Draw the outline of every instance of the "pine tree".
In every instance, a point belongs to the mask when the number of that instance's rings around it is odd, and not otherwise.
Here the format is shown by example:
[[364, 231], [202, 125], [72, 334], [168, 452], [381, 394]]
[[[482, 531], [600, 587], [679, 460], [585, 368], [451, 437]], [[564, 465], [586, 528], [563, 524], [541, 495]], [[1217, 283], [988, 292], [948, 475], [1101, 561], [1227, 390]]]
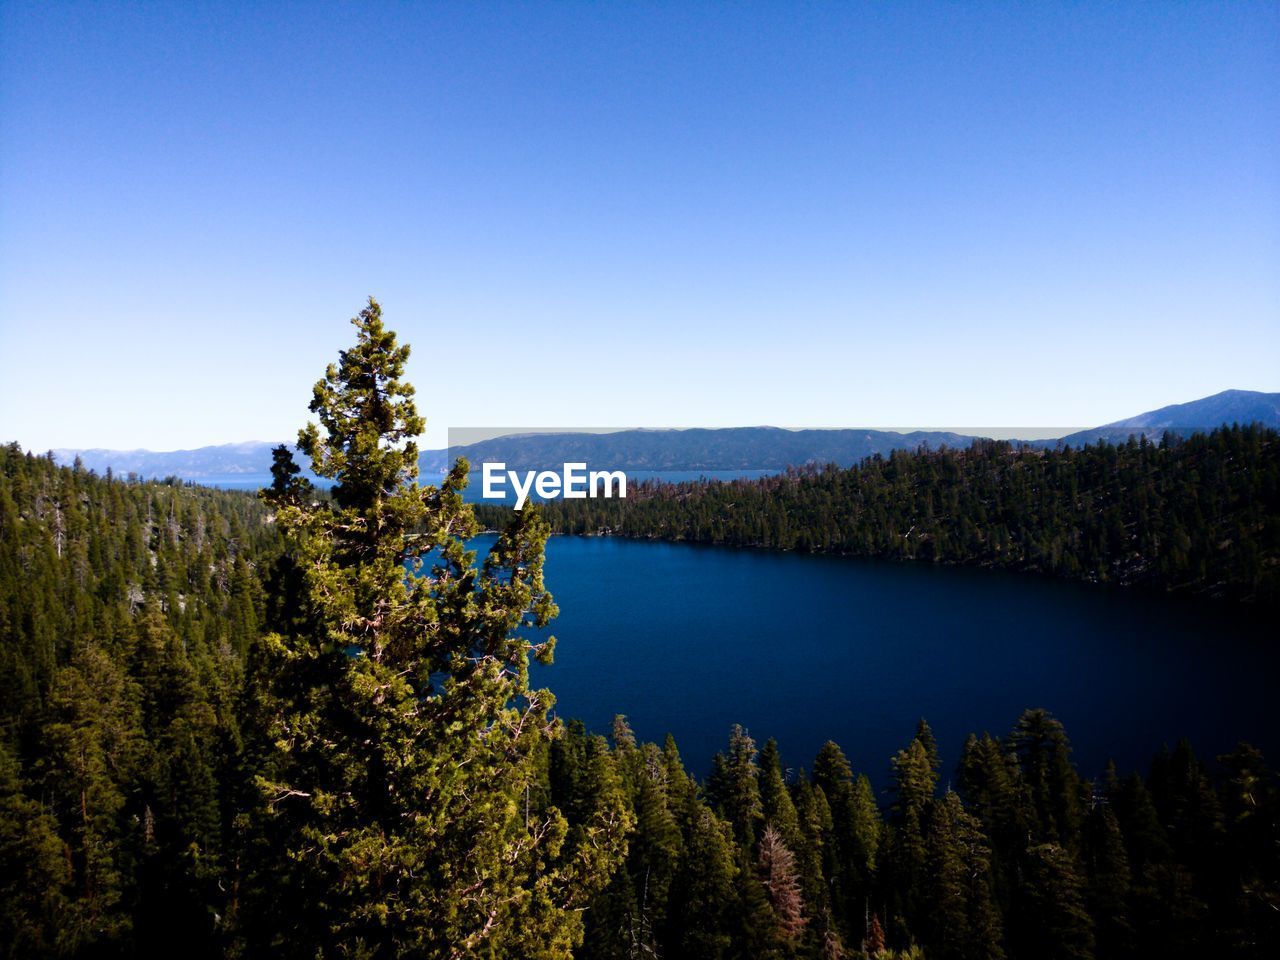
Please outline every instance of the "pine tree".
[[1088, 880], [1088, 906], [1097, 926], [1097, 953], [1100, 958], [1117, 958], [1129, 956], [1133, 953], [1133, 932], [1128, 916], [1128, 904], [1131, 876], [1122, 833], [1117, 819], [1109, 804], [1100, 801], [1091, 809], [1084, 825], [1082, 852]]
[[1126, 853], [1131, 872], [1136, 877], [1148, 864], [1164, 863], [1173, 857], [1173, 852], [1165, 829], [1146, 785], [1140, 775], [1134, 773], [1122, 778], [1112, 776], [1108, 785], [1107, 799], [1115, 814], [1126, 844]]
[[1267, 946], [1280, 946], [1280, 849], [1273, 839], [1280, 833], [1280, 785], [1258, 749], [1246, 743], [1240, 743], [1231, 753], [1217, 758], [1226, 775], [1223, 790], [1224, 815], [1231, 834], [1231, 849], [1228, 862], [1234, 866], [1235, 874], [1228, 887], [1232, 892], [1230, 909], [1234, 915], [1228, 925], [1228, 949], [1241, 956], [1260, 955]]
[[[626, 957], [653, 940], [652, 932], [642, 921], [636, 889], [631, 872], [626, 869], [613, 870], [609, 851], [596, 849], [593, 845], [599, 827], [594, 825], [600, 811], [611, 811], [618, 819], [618, 827], [624, 838], [630, 836], [635, 823], [617, 755], [610, 752], [607, 741], [600, 735], [589, 735], [582, 738], [578, 773], [573, 795], [565, 811], [571, 824], [568, 847], [578, 851], [579, 865], [597, 888], [608, 882], [608, 887], [582, 901], [591, 916], [594, 938], [587, 944], [589, 957]], [[509, 931], [502, 949], [519, 949], [519, 955], [541, 956], [542, 945], [523, 931]]]
[[432, 957], [482, 951], [493, 957], [566, 957], [582, 933], [578, 908], [610, 875], [622, 852], [628, 822], [620, 790], [602, 790], [599, 808], [573, 827], [556, 808], [532, 808], [529, 800], [538, 783], [537, 757], [558, 730], [548, 713], [554, 698], [528, 685], [528, 656], [549, 660], [553, 641], [533, 644], [519, 630], [545, 627], [556, 611], [541, 574], [547, 529], [535, 510], [524, 510], [498, 539], [479, 569], [464, 544], [477, 525], [461, 498], [468, 466], [460, 460], [439, 488], [417, 486], [417, 436], [424, 426], [402, 374], [409, 352], [384, 325], [373, 299], [355, 320], [357, 341], [315, 386], [311, 410], [317, 419], [300, 433], [299, 446], [318, 475], [334, 480], [331, 502], [303, 498], [281, 458], [270, 503], [304, 582], [305, 597], [315, 614], [300, 632], [268, 635], [259, 660], [270, 749], [261, 783], [266, 810], [266, 845], [276, 853], [260, 876], [259, 934], [279, 952]]
[[1027, 844], [1029, 814], [1016, 757], [998, 740], [985, 733], [981, 738], [972, 735], [967, 739], [957, 774], [958, 791], [967, 808], [983, 823], [992, 843], [992, 886], [997, 900], [1007, 905], [1011, 900], [1022, 853]]
[[68, 907], [63, 889], [70, 878], [62, 844], [53, 818], [40, 804], [24, 795], [19, 763], [7, 746], [0, 741], [0, 957], [14, 959], [57, 955], [60, 933], [65, 929]]
[[847, 835], [849, 842], [849, 861], [858, 885], [865, 894], [869, 894], [875, 878], [878, 854], [884, 831], [884, 825], [870, 780], [865, 774], [861, 774], [853, 781], [849, 807]]
[[300, 476], [301, 469], [296, 463], [288, 445], [281, 444], [272, 449], [272, 462], [270, 470], [272, 477], [271, 491], [273, 500], [278, 503], [287, 503], [298, 505], [309, 499], [313, 492], [313, 486], [309, 480]]
[[894, 801], [891, 807], [892, 829], [888, 846], [888, 874], [898, 902], [897, 916], [891, 916], [891, 932], [896, 940], [907, 940], [915, 926], [922, 922], [928, 910], [928, 848], [926, 842], [926, 827], [932, 805], [937, 776], [929, 746], [916, 735], [906, 749], [898, 751], [891, 761]]
[[887, 949], [885, 933], [878, 915], [873, 913], [868, 923], [866, 935], [862, 943], [862, 951], [870, 957], [876, 957]]
[[970, 960], [1004, 960], [1003, 935], [1001, 916], [993, 897], [991, 882], [991, 848], [981, 822], [965, 810], [957, 793], [949, 791], [934, 805], [941, 810], [945, 826], [937, 841], [939, 846], [949, 846], [951, 851], [940, 856], [945, 865], [932, 872], [935, 883], [950, 875], [952, 857], [959, 867], [958, 876], [960, 893], [963, 903], [963, 922], [960, 928], [948, 934], [949, 939], [956, 940], [955, 955]]
[[935, 781], [940, 768], [941, 762], [936, 739], [926, 719], [922, 717], [918, 720], [915, 738], [921, 745], [925, 752], [930, 768], [934, 773]]
[[854, 780], [848, 760], [835, 742], [828, 742], [821, 748], [815, 761], [813, 778], [816, 790], [824, 797], [829, 810], [831, 824], [824, 841], [826, 874], [830, 884], [830, 899], [834, 917], [855, 944], [864, 936], [882, 830], [882, 826], [870, 783], [863, 775]]
[[1070, 854], [1057, 844], [1045, 843], [1027, 850], [1022, 902], [1026, 915], [1019, 917], [1024, 939], [1022, 950], [1026, 955], [1049, 960], [1091, 960], [1094, 956], [1094, 925], [1086, 907], [1084, 883]]
[[794, 802], [802, 837], [801, 845], [796, 851], [800, 871], [803, 895], [811, 917], [816, 920], [808, 926], [807, 936], [816, 950], [821, 950], [829, 935], [839, 941], [832, 915], [827, 877], [824, 868], [827, 838], [832, 834], [833, 823], [829, 806], [820, 788], [814, 787], [802, 770], [795, 783]]
[[127, 816], [127, 789], [145, 763], [136, 687], [97, 646], [85, 646], [71, 663], [57, 672], [50, 693], [50, 721], [45, 729], [48, 753], [42, 782], [56, 802], [53, 815], [66, 829], [70, 879], [75, 896], [61, 925], [62, 938], [70, 949], [126, 944], [133, 924], [123, 908], [133, 889], [132, 849], [145, 836]]
[[1152, 797], [1178, 859], [1195, 872], [1208, 872], [1220, 858], [1224, 831], [1223, 816], [1219, 799], [1212, 787], [1203, 765], [1196, 756], [1190, 742], [1183, 738], [1171, 753], [1162, 753], [1153, 765], [1151, 779]]
[[763, 818], [755, 743], [742, 726], [734, 725], [731, 731], [728, 752], [715, 756], [713, 770], [707, 785], [708, 798], [733, 827], [737, 842], [748, 849], [754, 847], [758, 830]]
[[220, 746], [218, 720], [208, 698], [216, 691], [211, 683], [201, 684], [189, 653], [154, 605], [141, 615], [132, 673], [138, 678], [142, 728], [147, 744], [147, 763], [140, 782], [143, 816], [148, 825], [140, 857], [139, 876], [141, 909], [135, 911], [135, 939], [144, 952], [156, 952], [177, 939], [199, 932], [201, 943], [214, 944], [218, 880], [221, 874], [222, 839], [216, 757]]
[[960, 845], [956, 837], [955, 807], [947, 803], [929, 803], [925, 825], [925, 889], [919, 917], [913, 919], [913, 929], [921, 937], [930, 955], [935, 955], [944, 960], [955, 960], [964, 956], [970, 936], [966, 904], [967, 874]]
[[909, 812], [921, 815], [928, 801], [933, 797], [938, 778], [936, 752], [931, 755], [929, 746], [917, 736], [905, 750], [900, 750], [891, 761], [895, 799], [892, 809], [896, 817], [903, 818]]
[[770, 737], [759, 754], [759, 786], [763, 821], [774, 828], [791, 851], [799, 850], [803, 842], [797, 811], [787, 786], [776, 741]]
[[794, 941], [800, 936], [807, 922], [802, 894], [794, 855], [784, 841], [781, 833], [771, 825], [764, 829], [760, 842], [756, 868], [767, 895], [780, 936], [785, 940]]
[[1031, 825], [1035, 838], [1041, 842], [1055, 843], [1073, 852], [1077, 849], [1081, 821], [1080, 782], [1070, 758], [1070, 745], [1061, 723], [1040, 708], [1023, 712], [1011, 734], [1010, 741], [1019, 762], [1023, 783], [1028, 794], [1032, 819]]
[[739, 899], [735, 887], [738, 877], [738, 867], [731, 827], [691, 796], [683, 813], [686, 855], [682, 862], [673, 891], [673, 914], [672, 933], [668, 951], [670, 955], [718, 960], [728, 955]]
[[789, 946], [758, 871], [758, 865], [747, 847], [739, 845], [735, 849], [736, 871], [736, 902], [732, 910], [733, 922], [731, 929], [732, 956], [746, 960], [785, 960]]
[[991, 894], [991, 850], [978, 819], [967, 813], [956, 792], [948, 791], [940, 799], [928, 805], [927, 830], [928, 899], [922, 920], [927, 954], [964, 960], [1003, 960], [1001, 918]]

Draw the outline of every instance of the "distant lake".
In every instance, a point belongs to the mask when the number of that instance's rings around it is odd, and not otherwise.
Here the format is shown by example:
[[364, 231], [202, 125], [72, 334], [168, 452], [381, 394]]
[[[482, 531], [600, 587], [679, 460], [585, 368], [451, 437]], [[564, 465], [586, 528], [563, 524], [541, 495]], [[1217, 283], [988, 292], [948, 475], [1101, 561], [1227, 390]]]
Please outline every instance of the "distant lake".
[[[547, 547], [546, 580], [562, 611], [551, 630], [559, 639], [555, 665], [535, 669], [534, 682], [552, 688], [560, 716], [582, 718], [592, 730], [607, 732], [614, 713], [626, 713], [640, 738], [658, 741], [673, 732], [689, 768], [703, 776], [735, 721], [744, 724], [759, 742], [776, 737], [788, 767], [808, 767], [825, 739], [838, 741], [856, 768], [884, 786], [890, 755], [909, 741], [919, 716], [930, 720], [942, 750], [944, 783], [951, 778], [967, 733], [1006, 734], [1024, 707], [1045, 707], [1065, 723], [1082, 775], [1097, 776], [1113, 756], [1122, 770], [1145, 768], [1160, 745], [1188, 735], [1206, 762], [1244, 738], [1272, 755], [1280, 748], [1280, 725], [1274, 700], [1280, 656], [1264, 616], [1252, 609], [1021, 575], [957, 568], [605, 538], [553, 537]], [[494, 538], [484, 537], [475, 546], [484, 551]]]

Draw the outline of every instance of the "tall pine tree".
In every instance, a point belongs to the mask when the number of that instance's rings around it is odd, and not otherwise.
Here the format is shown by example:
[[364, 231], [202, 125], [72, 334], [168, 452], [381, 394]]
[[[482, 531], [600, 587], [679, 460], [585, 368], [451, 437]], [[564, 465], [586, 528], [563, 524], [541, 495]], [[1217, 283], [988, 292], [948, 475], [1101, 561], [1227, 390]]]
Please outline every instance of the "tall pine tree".
[[268, 756], [260, 783], [266, 812], [263, 847], [272, 852], [257, 882], [265, 903], [247, 929], [281, 955], [567, 957], [581, 935], [580, 908], [621, 859], [628, 817], [620, 789], [599, 790], [597, 806], [572, 825], [559, 810], [531, 803], [538, 786], [537, 758], [557, 732], [550, 694], [529, 685], [528, 657], [550, 658], [552, 641], [534, 645], [521, 630], [545, 627], [556, 611], [542, 575], [546, 526], [532, 509], [519, 514], [479, 568], [465, 542], [478, 528], [461, 496], [468, 465], [460, 460], [438, 488], [417, 486], [417, 436], [424, 427], [403, 374], [409, 352], [384, 325], [373, 298], [354, 321], [358, 340], [315, 386], [310, 409], [317, 419], [300, 432], [299, 445], [317, 475], [333, 480], [332, 501], [311, 499], [279, 451], [269, 498], [296, 569], [302, 571], [302, 601], [310, 610], [293, 631], [268, 635], [258, 658]]

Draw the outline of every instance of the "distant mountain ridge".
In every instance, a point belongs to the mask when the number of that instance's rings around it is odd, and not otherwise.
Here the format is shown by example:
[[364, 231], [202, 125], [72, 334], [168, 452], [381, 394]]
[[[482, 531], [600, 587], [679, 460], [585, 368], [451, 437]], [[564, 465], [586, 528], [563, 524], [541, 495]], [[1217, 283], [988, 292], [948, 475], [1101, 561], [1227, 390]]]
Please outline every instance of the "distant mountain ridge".
[[117, 474], [135, 473], [148, 478], [175, 475], [185, 479], [270, 473], [271, 449], [279, 444], [262, 441], [247, 441], [182, 450], [158, 452], [141, 449], [124, 451], [97, 448], [87, 449], [55, 449], [51, 451], [60, 463], [71, 464], [78, 456], [85, 467], [103, 473], [109, 467]]
[[[901, 432], [860, 429], [826, 429], [792, 430], [765, 426], [715, 429], [629, 430], [603, 434], [573, 433], [524, 434], [494, 438], [449, 449], [423, 451], [419, 462], [424, 473], [442, 473], [458, 455], [467, 457], [474, 469], [486, 462], [503, 461], [513, 470], [543, 469], [566, 462], [586, 462], [595, 468], [652, 471], [695, 471], [774, 470], [811, 463], [852, 464], [868, 456], [906, 449], [967, 446], [980, 436], [940, 431]], [[1231, 423], [1257, 422], [1280, 430], [1280, 393], [1228, 390], [1196, 401], [1168, 406], [1053, 440], [1032, 441], [1037, 447], [1076, 446], [1099, 441], [1124, 442], [1130, 435], [1143, 434], [1155, 441], [1166, 431], [1183, 434]], [[78, 455], [86, 468], [102, 473], [109, 467], [117, 473], [154, 477], [176, 476], [196, 482], [221, 477], [268, 475], [274, 442], [252, 441], [168, 452], [58, 449], [51, 451], [59, 462], [71, 464]]]
[[1233, 423], [1245, 424], [1257, 422], [1270, 427], [1280, 427], [1280, 394], [1240, 390], [1227, 390], [1212, 396], [1185, 403], [1171, 405], [1088, 430], [1068, 435], [1060, 440], [1064, 445], [1079, 446], [1103, 440], [1114, 443], [1126, 441], [1130, 435], [1143, 435], [1156, 440], [1166, 431], [1181, 435]]
[[505, 462], [509, 470], [543, 469], [566, 462], [584, 462], [598, 468], [659, 471], [736, 470], [781, 470], [788, 466], [810, 463], [852, 463], [874, 454], [921, 447], [968, 446], [975, 438], [951, 432], [931, 431], [899, 432], [851, 429], [819, 429], [791, 430], [767, 426], [713, 429], [695, 428], [676, 430], [628, 430], [605, 434], [559, 433], [499, 437], [443, 450], [426, 451], [421, 458], [422, 469], [440, 473], [455, 458], [465, 456], [474, 468], [486, 462]]

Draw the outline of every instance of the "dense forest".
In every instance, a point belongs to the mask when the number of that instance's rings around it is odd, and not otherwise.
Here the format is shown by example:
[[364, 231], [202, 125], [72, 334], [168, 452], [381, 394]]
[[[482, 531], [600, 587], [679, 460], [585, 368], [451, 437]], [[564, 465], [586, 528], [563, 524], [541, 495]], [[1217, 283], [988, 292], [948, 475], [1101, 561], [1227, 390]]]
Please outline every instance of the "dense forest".
[[[687, 771], [674, 742], [640, 743], [620, 716], [607, 736], [556, 716], [554, 695], [529, 685], [529, 659], [551, 660], [555, 641], [531, 642], [557, 613], [541, 571], [548, 524], [536, 508], [511, 515], [486, 558], [466, 549], [480, 524], [460, 494], [468, 469], [459, 463], [439, 487], [417, 487], [415, 437], [423, 426], [402, 373], [406, 356], [373, 301], [355, 320], [357, 341], [317, 384], [299, 447], [334, 488], [319, 496], [281, 446], [263, 497], [94, 473], [9, 447], [0, 449], [0, 949], [5, 957], [608, 958], [969, 958], [1272, 957], [1280, 945], [1280, 784], [1251, 746], [1206, 762], [1184, 742], [1154, 758], [1149, 771], [1079, 775], [1062, 725], [1041, 710], [1027, 710], [1004, 737], [971, 736], [960, 757], [942, 759], [926, 722], [906, 731], [882, 796], [831, 742], [802, 770], [736, 727], [710, 771]], [[1077, 470], [1108, 456], [1132, 469], [1145, 462], [1159, 491], [1171, 460], [1202, 448], [1202, 483], [1224, 483], [1215, 517], [1256, 518], [1255, 543], [1274, 536], [1274, 513], [1251, 514], [1234, 503], [1255, 481], [1274, 494], [1274, 435], [1237, 429], [1171, 449], [1082, 453]], [[965, 471], [968, 461], [1019, 468], [1017, 454], [994, 448], [932, 459], [895, 458], [863, 467], [909, 491], [907, 468]], [[779, 479], [777, 489], [828, 491], [860, 475], [825, 472]], [[1236, 478], [1232, 458], [1273, 464], [1270, 481]], [[974, 518], [978, 540], [1014, 536], [990, 517]]]
[[[556, 532], [626, 536], [1008, 568], [1109, 583], [1133, 584], [1271, 603], [1280, 602], [1280, 433], [1258, 425], [1236, 425], [1182, 438], [1168, 433], [1158, 445], [1139, 438], [1119, 445], [1102, 442], [1080, 448], [1041, 450], [984, 440], [965, 449], [904, 451], [870, 457], [856, 467], [794, 468], [780, 475], [753, 480], [670, 483], [647, 481], [630, 490], [626, 499], [555, 500], [542, 509]], [[503, 524], [506, 507], [482, 505], [477, 514], [491, 527]]]

